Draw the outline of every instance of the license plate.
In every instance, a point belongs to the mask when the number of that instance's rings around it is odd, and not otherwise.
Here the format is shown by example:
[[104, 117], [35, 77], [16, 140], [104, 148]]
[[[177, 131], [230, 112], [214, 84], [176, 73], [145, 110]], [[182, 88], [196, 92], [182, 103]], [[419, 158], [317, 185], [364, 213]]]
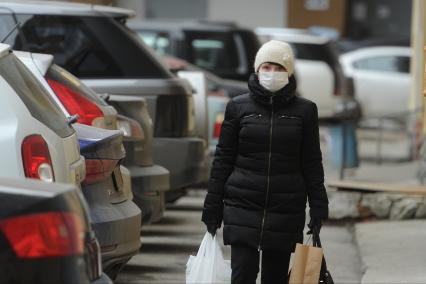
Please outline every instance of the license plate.
[[119, 191], [123, 188], [123, 179], [121, 171], [119, 166], [118, 166], [114, 169], [113, 174], [113, 178], [116, 190]]

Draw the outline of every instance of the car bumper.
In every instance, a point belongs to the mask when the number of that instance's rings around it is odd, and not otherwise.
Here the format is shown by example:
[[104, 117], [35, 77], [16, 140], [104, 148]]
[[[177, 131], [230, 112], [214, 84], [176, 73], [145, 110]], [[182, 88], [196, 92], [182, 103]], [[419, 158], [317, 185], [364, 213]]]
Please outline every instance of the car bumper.
[[323, 123], [339, 123], [345, 120], [345, 121], [350, 120], [355, 121], [359, 119], [362, 115], [362, 110], [360, 105], [358, 101], [353, 98], [340, 98], [335, 100], [335, 104], [332, 111], [330, 115], [319, 115], [319, 121]]
[[92, 284], [113, 284], [112, 280], [104, 273], [103, 272], [100, 278], [90, 282]]
[[112, 266], [118, 263], [124, 263], [123, 259], [127, 260], [138, 252], [140, 245], [141, 211], [135, 203], [128, 199], [126, 199], [118, 203], [112, 203], [109, 198], [114, 190], [110, 182], [103, 182], [95, 184], [83, 186], [83, 193], [88, 203], [92, 227], [99, 242], [101, 249], [102, 263], [104, 272], [108, 273]]
[[128, 167], [131, 175], [132, 181], [133, 200], [143, 212], [143, 216], [142, 223], [145, 224], [158, 221], [161, 219], [164, 214], [165, 209], [164, 200], [164, 192], [170, 190], [170, 172], [162, 166], [154, 165], [153, 166], [141, 167]]
[[167, 168], [170, 172], [170, 188], [173, 190], [179, 189], [203, 183], [207, 181], [209, 166], [207, 160], [208, 152], [205, 148], [205, 140], [198, 138], [154, 138], [154, 158], [155, 162]]
[[90, 209], [91, 216], [93, 220], [92, 223], [93, 228], [100, 244], [101, 250], [103, 270], [107, 272], [111, 265], [122, 261], [124, 256], [127, 260], [137, 253], [141, 244], [140, 241], [141, 211], [132, 201], [125, 201], [125, 202], [108, 206], [96, 206]]

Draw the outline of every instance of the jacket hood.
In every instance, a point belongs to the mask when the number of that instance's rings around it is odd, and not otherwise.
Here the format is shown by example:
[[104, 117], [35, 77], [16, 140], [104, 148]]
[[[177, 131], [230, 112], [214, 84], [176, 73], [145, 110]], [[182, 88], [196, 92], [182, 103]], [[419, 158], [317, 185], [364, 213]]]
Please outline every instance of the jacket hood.
[[248, 81], [248, 87], [250, 92], [250, 96], [257, 102], [263, 104], [270, 104], [272, 96], [274, 98], [273, 100], [274, 104], [287, 104], [295, 98], [296, 94], [297, 83], [293, 74], [289, 78], [289, 83], [285, 87], [281, 89], [276, 92], [272, 92], [264, 88], [259, 82], [258, 77], [256, 73], [252, 73]]

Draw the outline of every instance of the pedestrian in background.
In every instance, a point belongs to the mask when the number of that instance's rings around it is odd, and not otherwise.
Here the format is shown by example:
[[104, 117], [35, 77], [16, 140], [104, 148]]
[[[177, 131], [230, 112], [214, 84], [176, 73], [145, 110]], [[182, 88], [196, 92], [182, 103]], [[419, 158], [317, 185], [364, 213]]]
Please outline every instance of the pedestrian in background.
[[223, 237], [225, 245], [231, 245], [232, 284], [255, 284], [261, 260], [261, 284], [286, 283], [290, 255], [297, 243], [302, 243], [307, 199], [310, 207], [310, 228], [315, 226], [319, 231], [323, 220], [328, 217], [328, 200], [324, 185], [324, 174], [319, 140], [318, 111], [314, 103], [306, 99], [296, 96], [296, 81], [294, 75], [294, 56], [291, 48], [287, 43], [273, 40], [264, 44], [257, 52], [254, 65], [255, 71], [248, 80], [249, 93], [235, 97], [228, 102], [219, 140], [215, 153], [201, 221], [206, 224], [208, 232], [214, 235], [224, 219]]

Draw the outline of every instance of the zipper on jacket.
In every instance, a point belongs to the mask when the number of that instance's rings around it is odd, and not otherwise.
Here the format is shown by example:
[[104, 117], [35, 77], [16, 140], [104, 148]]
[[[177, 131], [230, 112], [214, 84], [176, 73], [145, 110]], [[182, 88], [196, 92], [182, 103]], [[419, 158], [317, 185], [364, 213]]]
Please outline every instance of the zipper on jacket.
[[274, 116], [273, 101], [273, 97], [270, 98], [271, 112], [270, 126], [269, 137], [269, 150], [268, 159], [267, 180], [267, 184], [265, 201], [262, 220], [261, 227], [260, 238], [258, 247], [258, 251], [262, 250], [261, 249], [261, 245], [263, 237], [264, 226], [267, 210], [267, 205], [269, 197], [270, 179], [271, 156], [272, 154], [272, 144], [273, 124]]
[[262, 114], [249, 114], [251, 115], [247, 115], [243, 117], [241, 118], [243, 119], [253, 117], [259, 118], [262, 117]]
[[289, 119], [300, 119], [300, 117], [292, 116], [284, 115], [282, 115], [278, 118], [280, 119], [284, 118]]

